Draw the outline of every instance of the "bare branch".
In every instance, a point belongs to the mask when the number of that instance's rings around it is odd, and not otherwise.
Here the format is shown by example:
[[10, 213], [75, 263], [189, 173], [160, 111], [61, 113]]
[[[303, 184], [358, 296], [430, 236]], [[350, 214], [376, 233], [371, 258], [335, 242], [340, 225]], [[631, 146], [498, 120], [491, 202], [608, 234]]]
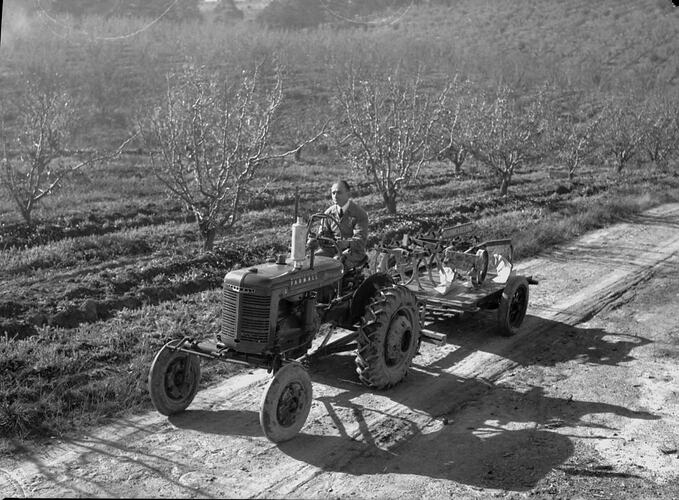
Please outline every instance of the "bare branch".
[[262, 63], [223, 84], [223, 76], [211, 73], [202, 68], [186, 68], [183, 73], [168, 76], [168, 87], [164, 100], [151, 111], [140, 126], [146, 144], [158, 143], [161, 154], [152, 156], [154, 173], [173, 196], [181, 200], [196, 216], [206, 250], [211, 249], [218, 231], [233, 227], [239, 219], [240, 211], [250, 193], [248, 189], [254, 179], [258, 178], [261, 166], [294, 153], [323, 134], [327, 123], [322, 130], [293, 149], [282, 153], [273, 153], [271, 145], [271, 125], [282, 99], [282, 82], [280, 70], [274, 71], [271, 85], [264, 78]]

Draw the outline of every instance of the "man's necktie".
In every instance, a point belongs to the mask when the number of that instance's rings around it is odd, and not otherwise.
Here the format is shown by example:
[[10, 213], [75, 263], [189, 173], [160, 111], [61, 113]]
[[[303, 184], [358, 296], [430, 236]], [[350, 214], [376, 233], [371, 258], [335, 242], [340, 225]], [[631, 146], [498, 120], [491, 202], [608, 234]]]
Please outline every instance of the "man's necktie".
[[343, 216], [343, 210], [341, 207], [339, 210], [339, 218], [341, 219]]

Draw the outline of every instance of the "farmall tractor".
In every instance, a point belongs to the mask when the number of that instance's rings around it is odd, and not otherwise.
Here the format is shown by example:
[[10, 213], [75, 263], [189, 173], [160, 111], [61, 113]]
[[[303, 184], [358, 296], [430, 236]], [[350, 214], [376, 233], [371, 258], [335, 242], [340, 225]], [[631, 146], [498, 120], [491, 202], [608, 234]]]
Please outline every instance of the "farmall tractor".
[[[313, 250], [320, 244], [337, 247], [337, 242], [322, 229], [339, 223], [329, 214], [313, 214], [306, 226], [298, 220], [293, 226], [291, 256], [281, 255], [273, 261], [229, 272], [224, 279], [220, 330], [214, 341], [201, 341], [191, 338], [169, 341], [157, 354], [150, 369], [148, 384], [153, 405], [162, 415], [173, 415], [186, 409], [197, 393], [200, 376], [200, 358], [233, 362], [264, 368], [273, 375], [262, 397], [259, 415], [261, 428], [268, 439], [277, 443], [293, 438], [304, 425], [312, 404], [312, 386], [306, 367], [313, 358], [354, 349], [357, 376], [363, 384], [373, 389], [385, 389], [399, 383], [406, 375], [422, 339], [442, 344], [446, 335], [422, 328], [430, 314], [454, 316], [483, 308], [498, 309], [501, 332], [513, 334], [523, 321], [528, 301], [528, 282], [535, 281], [511, 274], [511, 243], [502, 239], [499, 247], [510, 245], [504, 253], [489, 253], [496, 245], [480, 244], [461, 252], [449, 245], [451, 236], [459, 236], [460, 230], [441, 232], [428, 238], [405, 237], [400, 245], [378, 247], [371, 267], [367, 258], [354, 268], [348, 269], [336, 258], [315, 255]], [[330, 324], [325, 335], [314, 342], [322, 324]]]

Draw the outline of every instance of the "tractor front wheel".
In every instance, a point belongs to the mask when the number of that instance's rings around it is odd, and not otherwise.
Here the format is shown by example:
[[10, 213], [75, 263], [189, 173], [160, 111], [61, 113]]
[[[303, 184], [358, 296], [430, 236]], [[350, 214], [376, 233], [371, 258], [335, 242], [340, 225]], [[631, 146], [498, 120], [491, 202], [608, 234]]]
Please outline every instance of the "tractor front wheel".
[[178, 341], [171, 341], [160, 350], [155, 357], [150, 369], [148, 379], [148, 387], [152, 402], [157, 411], [162, 414], [168, 416], [176, 414], [186, 409], [193, 400], [197, 392], [200, 378], [200, 361], [198, 356], [174, 349], [178, 345]]
[[273, 442], [281, 442], [289, 440], [299, 433], [307, 418], [311, 407], [312, 399], [312, 387], [310, 378], [306, 370], [299, 363], [290, 363], [279, 369], [269, 383], [262, 399], [260, 411], [260, 425], [266, 437]]
[[419, 311], [415, 294], [403, 285], [394, 285], [382, 289], [372, 299], [366, 308], [357, 337], [356, 371], [363, 384], [369, 387], [381, 389], [390, 387], [401, 381], [406, 375], [419, 346], [420, 336], [420, 328]]
[[502, 293], [498, 309], [498, 322], [499, 332], [504, 336], [511, 336], [517, 333], [524, 319], [527, 310], [529, 297], [529, 286], [526, 278], [519, 276], [512, 276], [508, 280]]

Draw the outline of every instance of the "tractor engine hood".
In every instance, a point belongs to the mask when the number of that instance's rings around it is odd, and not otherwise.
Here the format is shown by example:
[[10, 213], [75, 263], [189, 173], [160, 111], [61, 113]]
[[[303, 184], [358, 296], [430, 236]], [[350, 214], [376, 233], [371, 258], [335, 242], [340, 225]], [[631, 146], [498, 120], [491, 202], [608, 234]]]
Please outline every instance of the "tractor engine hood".
[[238, 292], [260, 295], [268, 295], [274, 291], [282, 290], [282, 295], [286, 296], [320, 288], [326, 285], [333, 284], [340, 280], [344, 272], [342, 263], [335, 259], [326, 257], [316, 256], [313, 269], [309, 269], [308, 262], [302, 269], [295, 269], [293, 260], [289, 257], [284, 263], [265, 263], [250, 267], [229, 272], [224, 279], [224, 286]]

